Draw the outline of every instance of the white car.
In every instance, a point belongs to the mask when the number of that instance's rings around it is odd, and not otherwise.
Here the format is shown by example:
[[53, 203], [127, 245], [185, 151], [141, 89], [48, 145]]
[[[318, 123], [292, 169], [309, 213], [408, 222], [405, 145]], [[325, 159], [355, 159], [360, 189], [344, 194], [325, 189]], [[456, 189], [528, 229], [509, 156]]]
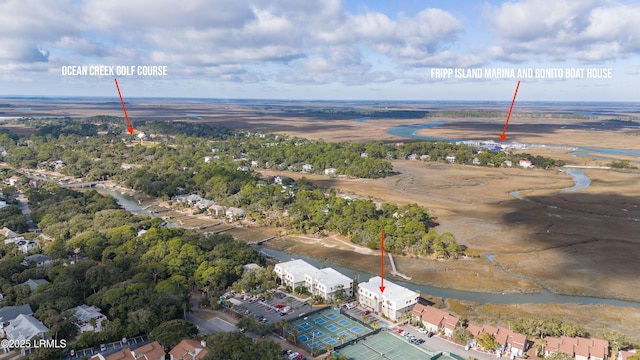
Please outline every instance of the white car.
[[288, 358], [290, 360], [296, 359], [297, 358], [299, 354], [298, 352], [293, 352], [295, 353], [290, 354]]
[[418, 328], [417, 331], [422, 334], [426, 334], [427, 332], [427, 330], [423, 328]]

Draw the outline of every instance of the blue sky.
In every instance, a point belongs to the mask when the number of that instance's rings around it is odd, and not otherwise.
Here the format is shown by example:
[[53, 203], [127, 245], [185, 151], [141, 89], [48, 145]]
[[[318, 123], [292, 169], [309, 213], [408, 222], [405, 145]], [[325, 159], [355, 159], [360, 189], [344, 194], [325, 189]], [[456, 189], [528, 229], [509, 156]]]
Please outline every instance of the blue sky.
[[[517, 98], [522, 100], [638, 101], [633, 87], [639, 81], [640, 47], [640, 3], [620, 0], [516, 0], [512, 1], [326, 0], [282, 0], [278, 1], [212, 0], [155, 1], [151, 0], [49, 0], [4, 0], [0, 5], [0, 95], [116, 96], [112, 76], [62, 76], [61, 67], [79, 65], [166, 65], [169, 75], [164, 77], [118, 76], [123, 96], [304, 99], [449, 100], [510, 100], [517, 80], [523, 80]], [[431, 68], [551, 68], [610, 68], [613, 76], [607, 79], [435, 79], [431, 77]]]

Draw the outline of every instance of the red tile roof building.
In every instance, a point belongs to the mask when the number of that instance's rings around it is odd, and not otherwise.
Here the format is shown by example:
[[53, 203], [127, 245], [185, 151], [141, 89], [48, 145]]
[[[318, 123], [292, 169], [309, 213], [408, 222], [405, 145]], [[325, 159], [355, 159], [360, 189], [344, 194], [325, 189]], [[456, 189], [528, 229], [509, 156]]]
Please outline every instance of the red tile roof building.
[[427, 306], [420, 304], [416, 304], [412, 311], [413, 318], [421, 321], [428, 330], [434, 332], [443, 331], [447, 336], [451, 336], [454, 330], [460, 323], [458, 318], [444, 311], [431, 306]]
[[563, 336], [559, 338], [551, 337], [546, 337], [545, 354], [547, 355], [554, 352], [561, 352], [575, 358], [577, 360], [605, 360], [608, 355], [608, 341], [594, 338], [570, 337]]
[[195, 340], [185, 339], [169, 351], [170, 360], [198, 360], [203, 358], [209, 353], [208, 349], [204, 346], [205, 344]]

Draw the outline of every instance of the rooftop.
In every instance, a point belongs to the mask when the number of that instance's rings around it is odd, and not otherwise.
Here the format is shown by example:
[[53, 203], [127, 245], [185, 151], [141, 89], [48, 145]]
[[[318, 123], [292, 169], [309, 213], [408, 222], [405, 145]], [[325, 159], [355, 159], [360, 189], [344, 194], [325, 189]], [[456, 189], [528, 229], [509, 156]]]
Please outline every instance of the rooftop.
[[387, 280], [384, 281], [385, 288], [384, 293], [381, 293], [379, 288], [381, 284], [381, 276], [376, 276], [371, 278], [368, 282], [359, 284], [360, 289], [365, 289], [372, 293], [376, 295], [381, 296], [389, 300], [394, 301], [404, 300], [410, 298], [416, 298], [420, 295], [414, 291], [413, 291]]

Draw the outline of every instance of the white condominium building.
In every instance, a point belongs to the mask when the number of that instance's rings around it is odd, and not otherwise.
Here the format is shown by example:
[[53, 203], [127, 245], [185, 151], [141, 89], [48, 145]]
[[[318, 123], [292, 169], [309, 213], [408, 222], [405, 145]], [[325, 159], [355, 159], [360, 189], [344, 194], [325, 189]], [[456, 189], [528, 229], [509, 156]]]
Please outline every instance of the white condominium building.
[[414, 305], [418, 302], [419, 294], [406, 288], [395, 284], [387, 280], [384, 281], [385, 290], [382, 294], [379, 288], [381, 284], [381, 278], [377, 276], [370, 279], [368, 282], [359, 284], [358, 289], [358, 299], [360, 306], [370, 310], [378, 314], [384, 315], [394, 321], [400, 320], [403, 313], [411, 312]]
[[344, 299], [353, 296], [353, 280], [337, 271], [331, 268], [325, 268], [323, 269], [308, 273], [305, 276], [305, 286], [314, 296], [319, 295], [328, 300], [334, 299], [336, 293], [342, 289], [344, 292]]
[[277, 264], [274, 267], [274, 271], [278, 277], [282, 280], [282, 285], [289, 286], [293, 289], [299, 286], [305, 286], [305, 275], [318, 271], [317, 268], [300, 259], [290, 261]]

